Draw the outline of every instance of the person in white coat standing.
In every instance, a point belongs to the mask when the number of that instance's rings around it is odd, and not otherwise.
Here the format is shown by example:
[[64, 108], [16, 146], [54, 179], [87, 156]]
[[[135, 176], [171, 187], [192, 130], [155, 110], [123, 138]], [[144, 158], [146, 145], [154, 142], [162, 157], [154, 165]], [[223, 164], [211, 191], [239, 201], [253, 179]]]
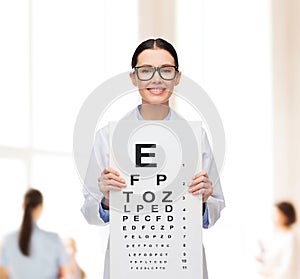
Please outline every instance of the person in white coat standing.
[[[179, 84], [181, 76], [179, 69], [178, 59], [176, 51], [172, 45], [164, 39], [159, 38], [157, 39], [149, 39], [141, 43], [134, 52], [132, 59], [132, 66], [133, 72], [129, 73], [133, 84], [138, 88], [142, 104], [127, 114], [123, 119], [134, 120], [175, 120], [182, 119], [169, 105], [169, 100], [172, 95], [174, 87]], [[109, 223], [109, 195], [110, 191], [119, 191], [126, 186], [125, 180], [120, 176], [118, 172], [109, 166], [109, 135], [108, 126], [102, 128], [97, 132], [94, 146], [83, 189], [83, 192], [85, 200], [81, 210], [88, 223], [96, 225], [105, 225]], [[203, 228], [208, 228], [214, 225], [219, 218], [221, 210], [225, 207], [224, 197], [222, 191], [218, 172], [210, 146], [207, 137], [206, 133], [203, 128], [201, 133], [202, 155], [202, 163], [203, 169], [198, 172], [191, 178], [191, 182], [188, 186], [188, 192], [193, 195], [197, 195], [202, 194], [203, 206]], [[104, 275], [103, 279], [109, 279], [109, 244], [107, 248]], [[203, 265], [203, 278], [207, 279], [208, 277], [204, 252]]]

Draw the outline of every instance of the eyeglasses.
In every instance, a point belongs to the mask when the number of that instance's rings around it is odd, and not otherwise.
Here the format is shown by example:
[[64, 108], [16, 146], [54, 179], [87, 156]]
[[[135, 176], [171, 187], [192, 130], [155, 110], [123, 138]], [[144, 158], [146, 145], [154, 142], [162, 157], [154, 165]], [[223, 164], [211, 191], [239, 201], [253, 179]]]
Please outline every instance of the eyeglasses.
[[160, 77], [165, 80], [173, 80], [175, 77], [178, 70], [178, 67], [176, 66], [163, 66], [159, 67], [147, 66], [142, 66], [138, 67], [134, 67], [136, 73], [139, 80], [143, 81], [147, 81], [153, 78], [154, 75], [156, 71], [158, 72]]

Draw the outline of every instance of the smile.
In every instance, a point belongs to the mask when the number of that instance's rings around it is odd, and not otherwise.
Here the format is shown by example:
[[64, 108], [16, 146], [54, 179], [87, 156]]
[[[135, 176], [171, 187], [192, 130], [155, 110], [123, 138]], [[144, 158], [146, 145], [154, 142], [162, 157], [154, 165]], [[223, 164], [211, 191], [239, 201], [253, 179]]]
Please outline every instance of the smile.
[[165, 92], [165, 88], [157, 87], [159, 88], [147, 88], [147, 89], [151, 94], [158, 95], [163, 94]]

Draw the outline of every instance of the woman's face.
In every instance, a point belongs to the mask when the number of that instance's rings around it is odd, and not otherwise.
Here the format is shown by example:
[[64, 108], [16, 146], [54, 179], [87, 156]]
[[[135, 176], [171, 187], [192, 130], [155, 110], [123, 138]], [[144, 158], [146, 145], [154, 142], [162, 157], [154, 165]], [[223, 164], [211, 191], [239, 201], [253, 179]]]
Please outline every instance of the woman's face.
[[273, 216], [273, 220], [276, 227], [285, 227], [285, 226], [287, 219], [285, 215], [276, 207], [274, 207]]
[[[147, 81], [143, 81], [139, 80], [136, 74], [132, 73], [130, 74], [133, 84], [139, 88], [139, 92], [141, 96], [142, 100], [142, 104], [156, 104], [169, 105], [169, 98], [171, 97], [174, 87], [180, 82], [181, 73], [177, 71], [175, 78], [172, 80], [165, 80], [161, 78], [157, 71], [151, 79]], [[175, 66], [175, 62], [173, 56], [167, 51], [163, 49], [147, 49], [139, 54], [137, 63], [136, 67], [145, 66], [161, 67], [162, 66]]]

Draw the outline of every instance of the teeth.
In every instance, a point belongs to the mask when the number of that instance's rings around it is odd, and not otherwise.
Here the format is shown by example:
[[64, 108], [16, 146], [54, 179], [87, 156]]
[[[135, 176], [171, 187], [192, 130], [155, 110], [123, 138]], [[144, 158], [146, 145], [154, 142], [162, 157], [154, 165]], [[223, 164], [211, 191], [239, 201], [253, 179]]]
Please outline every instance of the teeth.
[[153, 93], [161, 93], [163, 90], [164, 89], [158, 88], [152, 88], [149, 90]]

